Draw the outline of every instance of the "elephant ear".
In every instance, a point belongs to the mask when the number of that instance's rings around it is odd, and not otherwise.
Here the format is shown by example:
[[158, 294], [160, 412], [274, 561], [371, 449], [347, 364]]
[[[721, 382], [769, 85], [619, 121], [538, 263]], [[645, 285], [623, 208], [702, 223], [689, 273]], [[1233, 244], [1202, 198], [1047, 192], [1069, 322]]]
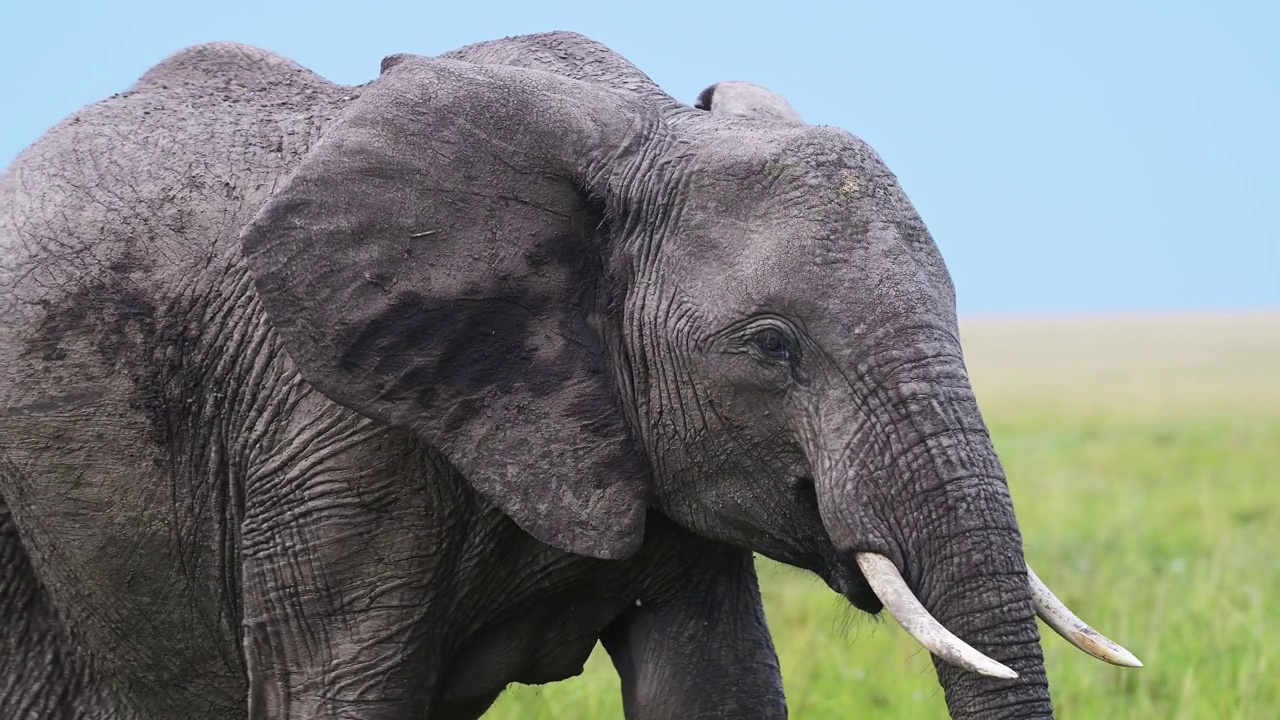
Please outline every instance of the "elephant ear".
[[805, 125], [804, 121], [789, 103], [777, 93], [756, 84], [740, 81], [724, 81], [708, 87], [700, 93], [695, 103], [696, 108], [722, 115], [741, 117], [766, 118], [776, 122], [794, 125]]
[[369, 417], [414, 431], [439, 448], [482, 494], [535, 538], [566, 551], [602, 558], [626, 557], [640, 546], [648, 503], [650, 470], [624, 419], [609, 347], [616, 337], [606, 268], [607, 218], [626, 217], [625, 199], [614, 189], [623, 186], [664, 128], [652, 107], [615, 91], [534, 70], [400, 56], [347, 109], [242, 233], [243, 250], [268, 317], [305, 378], [326, 396]]

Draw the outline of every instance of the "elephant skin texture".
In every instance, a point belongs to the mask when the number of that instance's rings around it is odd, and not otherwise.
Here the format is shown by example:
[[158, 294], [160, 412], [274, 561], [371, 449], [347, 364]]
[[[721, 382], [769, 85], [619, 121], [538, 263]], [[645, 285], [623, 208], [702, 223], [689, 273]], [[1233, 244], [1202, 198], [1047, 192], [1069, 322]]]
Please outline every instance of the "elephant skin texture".
[[670, 97], [625, 59], [579, 34], [550, 33], [477, 44], [435, 58], [391, 55], [371, 83], [340, 87], [271, 52], [224, 42], [185, 49], [150, 70], [133, 88], [76, 112], [26, 150], [0, 180], [0, 715], [4, 718], [478, 718], [509, 683], [548, 683], [576, 675], [598, 641], [618, 668], [627, 718], [784, 718], [779, 667], [761, 607], [752, 552], [811, 571], [865, 612], [883, 608], [854, 559], [858, 552], [887, 557], [925, 608], [954, 634], [1019, 674], [1013, 681], [980, 676], [934, 658], [953, 717], [1037, 718], [1053, 716], [1020, 538], [1004, 477], [971, 391], [958, 342], [953, 286], [931, 237], [892, 174], [870, 148], [844, 130], [806, 125], [785, 99], [749, 82], [718, 83], [692, 107]]

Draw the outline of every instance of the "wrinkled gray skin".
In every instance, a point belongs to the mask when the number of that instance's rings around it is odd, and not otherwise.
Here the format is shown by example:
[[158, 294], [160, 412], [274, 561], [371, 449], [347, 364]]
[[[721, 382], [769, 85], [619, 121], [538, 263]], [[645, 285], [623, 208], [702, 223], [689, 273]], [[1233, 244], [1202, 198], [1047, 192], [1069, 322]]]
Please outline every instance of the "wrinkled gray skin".
[[189, 48], [154, 68], [133, 89], [77, 112], [23, 153], [0, 184], [0, 718], [473, 718], [510, 682], [549, 682], [576, 674], [598, 638], [617, 664], [629, 718], [782, 717], [785, 713], [775, 654], [763, 619], [750, 550], [813, 571], [862, 610], [881, 609], [853, 562], [855, 550], [887, 555], [933, 614], [966, 641], [1022, 674], [1016, 681], [991, 680], [936, 662], [953, 717], [1050, 717], [1050, 703], [1013, 506], [961, 362], [951, 282], [930, 236], [893, 176], [870, 148], [843, 130], [804, 126], [785, 102], [739, 92], [710, 93], [710, 113], [675, 102], [620, 56], [581, 36], [559, 33], [477, 44], [435, 59], [393, 55], [369, 86], [339, 87], [269, 52], [226, 43]]

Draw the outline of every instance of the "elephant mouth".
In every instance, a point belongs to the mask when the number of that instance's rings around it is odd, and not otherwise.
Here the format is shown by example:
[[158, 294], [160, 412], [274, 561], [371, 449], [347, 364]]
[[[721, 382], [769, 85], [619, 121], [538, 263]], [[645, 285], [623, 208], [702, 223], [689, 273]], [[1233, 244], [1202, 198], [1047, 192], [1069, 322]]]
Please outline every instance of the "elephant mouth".
[[[921, 603], [891, 560], [870, 548], [854, 549], [850, 548], [838, 549], [829, 540], [822, 551], [822, 561], [816, 569], [820, 578], [856, 608], [875, 616], [886, 610], [910, 634], [932, 653], [953, 664], [979, 674], [1006, 679], [1018, 677], [1013, 670], [987, 657], [947, 630]], [[1028, 566], [1028, 580], [1037, 613], [1050, 627], [1084, 652], [1109, 663], [1131, 667], [1141, 667], [1142, 663], [1128, 651], [1091, 628], [1064, 606]], [[812, 476], [796, 475], [791, 478], [791, 488], [817, 511], [816, 488]]]
[[884, 603], [875, 593], [861, 571], [851, 557], [846, 562], [842, 562], [839, 567], [838, 574], [835, 582], [840, 592], [854, 607], [873, 615], [878, 615], [884, 608]]
[[[844, 596], [855, 608], [876, 616], [885, 606], [865, 578], [856, 561], [856, 553], [839, 551], [829, 541], [820, 542], [820, 561], [815, 563], [811, 558], [807, 563], [804, 558], [782, 556], [773, 558], [782, 562], [812, 569], [832, 590]], [[788, 478], [789, 489], [795, 495], [799, 505], [808, 509], [815, 518], [819, 515], [818, 497], [814, 477], [807, 473], [795, 473]]]
[[[835, 582], [843, 585], [841, 591], [857, 608], [876, 614], [883, 608], [910, 634], [932, 653], [953, 664], [976, 673], [1002, 679], [1017, 678], [1016, 672], [984, 655], [950, 632], [924, 608], [891, 560], [874, 552], [859, 552], [850, 554], [858, 571], [853, 586], [845, 585], [852, 573], [842, 573]], [[1028, 566], [1027, 572], [1033, 600], [1038, 615], [1051, 628], [1085, 653], [1109, 663], [1129, 667], [1141, 667], [1142, 663], [1129, 651], [1102, 635], [1075, 616], [1044, 584]]]

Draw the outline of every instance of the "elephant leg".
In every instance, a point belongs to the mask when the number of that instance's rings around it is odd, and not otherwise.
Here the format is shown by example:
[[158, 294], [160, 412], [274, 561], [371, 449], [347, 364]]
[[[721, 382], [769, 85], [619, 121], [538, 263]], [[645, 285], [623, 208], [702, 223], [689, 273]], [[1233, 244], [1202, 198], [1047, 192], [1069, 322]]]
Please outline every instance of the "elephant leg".
[[651, 593], [606, 630], [601, 639], [621, 678], [627, 720], [786, 718], [786, 710], [777, 658], [765, 620], [751, 553], [690, 536], [677, 560], [655, 571], [656, 582]]
[[306, 462], [253, 479], [246, 489], [246, 513], [243, 528], [244, 651], [249, 682], [250, 718], [429, 718], [437, 672], [430, 658], [439, 651], [439, 638], [430, 635], [426, 619], [441, 581], [437, 575], [447, 550], [436, 543], [452, 531], [435, 523], [438, 515], [446, 524], [462, 513], [441, 512], [455, 501], [439, 494], [437, 479], [448, 469], [411, 439], [354, 417], [340, 422], [315, 420], [303, 425], [329, 424], [328, 430], [310, 436], [295, 449]]
[[81, 718], [114, 718], [123, 716], [110, 710], [81, 653], [72, 645], [48, 602], [28, 558], [7, 505], [0, 496], [0, 717], [9, 720], [77, 720]]

